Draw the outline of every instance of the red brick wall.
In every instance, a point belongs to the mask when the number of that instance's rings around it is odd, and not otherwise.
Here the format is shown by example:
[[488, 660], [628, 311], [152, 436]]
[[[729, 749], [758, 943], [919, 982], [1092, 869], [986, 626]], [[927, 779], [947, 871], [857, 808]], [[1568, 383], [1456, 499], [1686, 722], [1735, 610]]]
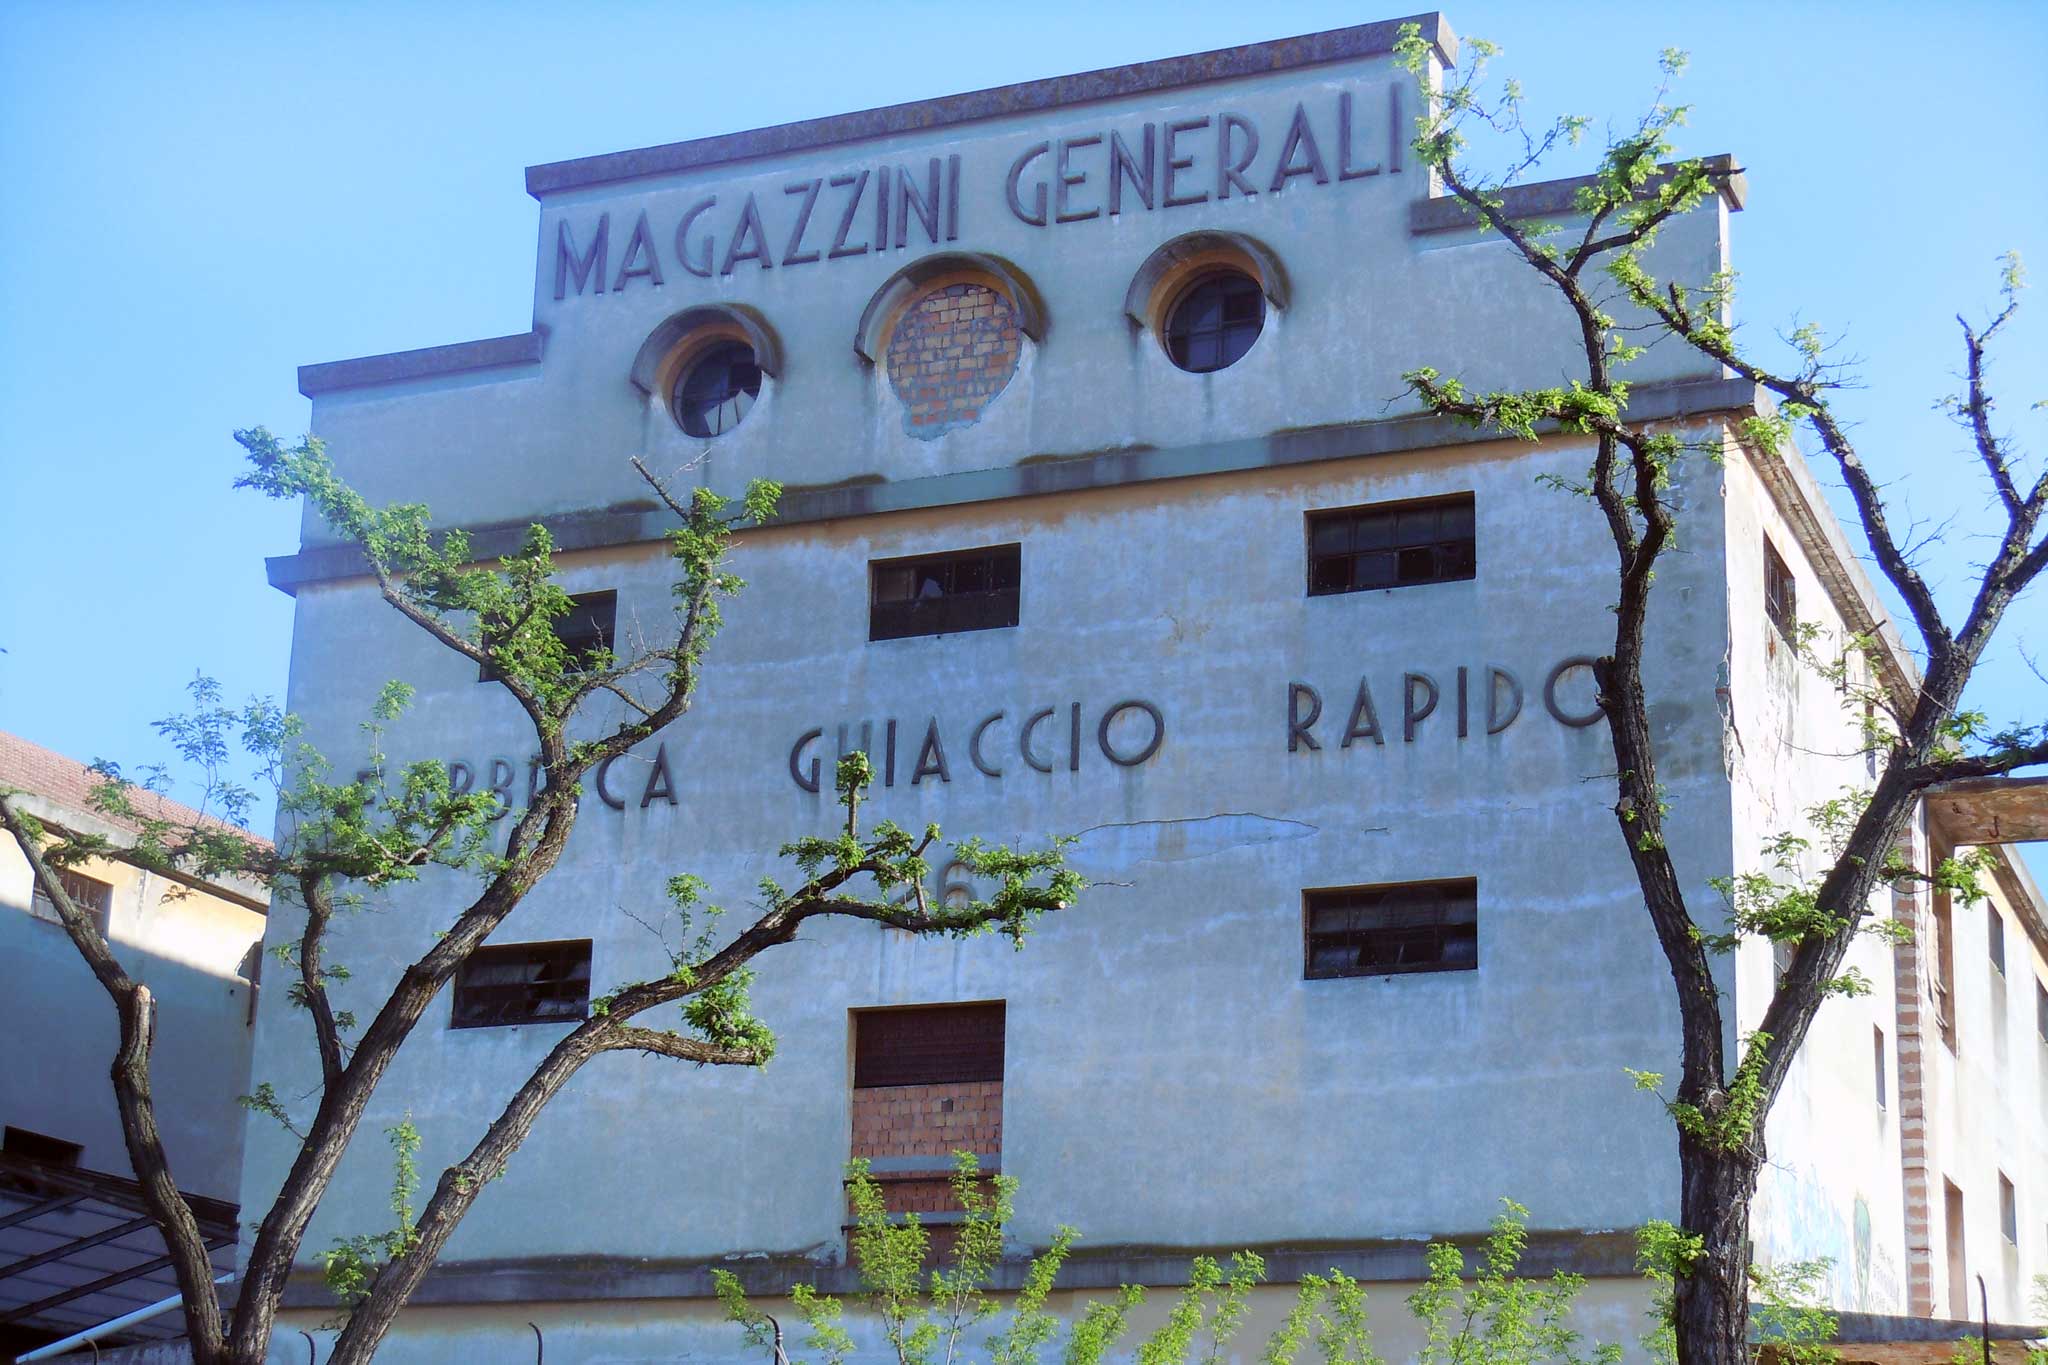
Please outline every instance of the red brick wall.
[[1005, 295], [982, 284], [964, 281], [941, 286], [912, 303], [894, 328], [886, 356], [891, 386], [906, 406], [906, 426], [911, 434], [928, 439], [974, 422], [1008, 384], [1016, 369], [1021, 351], [1016, 313]]
[[856, 1157], [932, 1156], [936, 1170], [951, 1169], [951, 1152], [961, 1148], [985, 1157], [1001, 1152], [1001, 1081], [988, 1081], [919, 1086], [877, 1087], [853, 1090], [851, 1156]]
[[[858, 1088], [852, 1092], [852, 1157], [927, 1158], [910, 1171], [887, 1170], [874, 1173], [889, 1213], [950, 1213], [959, 1210], [949, 1183], [955, 1149], [976, 1153], [985, 1171], [1000, 1169], [1002, 1085], [1000, 1081]], [[932, 1255], [942, 1257], [950, 1246], [953, 1230], [941, 1225], [932, 1229]]]

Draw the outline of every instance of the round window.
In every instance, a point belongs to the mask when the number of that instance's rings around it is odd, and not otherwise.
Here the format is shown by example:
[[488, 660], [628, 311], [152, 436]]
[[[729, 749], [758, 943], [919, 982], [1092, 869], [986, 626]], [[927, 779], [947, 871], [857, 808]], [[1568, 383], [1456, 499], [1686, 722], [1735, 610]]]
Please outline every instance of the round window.
[[1232, 365], [1248, 351], [1263, 329], [1265, 298], [1259, 282], [1239, 271], [1226, 269], [1201, 276], [1183, 291], [1167, 314], [1166, 349], [1175, 366], [1194, 373], [1214, 372]]
[[705, 438], [718, 436], [738, 425], [759, 395], [762, 374], [752, 347], [743, 342], [726, 341], [709, 348], [685, 368], [674, 388], [672, 400], [675, 419], [688, 435]]

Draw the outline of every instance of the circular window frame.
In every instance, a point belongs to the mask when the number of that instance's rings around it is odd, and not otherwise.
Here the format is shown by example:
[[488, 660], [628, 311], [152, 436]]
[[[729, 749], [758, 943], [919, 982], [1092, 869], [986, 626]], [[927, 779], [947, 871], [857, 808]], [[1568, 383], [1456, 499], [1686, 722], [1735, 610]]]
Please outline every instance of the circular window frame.
[[705, 434], [693, 433], [684, 425], [680, 408], [680, 389], [697, 367], [715, 352], [727, 346], [744, 346], [763, 378], [762, 389], [768, 376], [750, 335], [733, 324], [710, 324], [692, 331], [676, 346], [659, 371], [657, 389], [671, 420], [679, 431], [692, 440], [714, 440], [729, 435], [743, 424], [762, 394], [758, 388], [748, 407], [731, 426], [722, 431]]
[[676, 386], [690, 368], [715, 346], [735, 341], [750, 347], [765, 382], [755, 404], [766, 400], [770, 380], [781, 381], [784, 372], [781, 348], [776, 334], [756, 311], [743, 305], [709, 304], [689, 308], [664, 320], [644, 340], [629, 372], [630, 383], [646, 398], [658, 403], [674, 430], [692, 441], [721, 439], [745, 424], [744, 420], [716, 437], [699, 437], [683, 431], [674, 400]]
[[[1132, 326], [1151, 333], [1163, 358], [1178, 373], [1200, 377], [1222, 372], [1187, 370], [1173, 360], [1167, 334], [1169, 319], [1186, 294], [1210, 275], [1227, 272], [1243, 275], [1255, 283], [1266, 302], [1258, 338], [1265, 337], [1275, 313], [1284, 312], [1290, 300], [1287, 276], [1278, 256], [1265, 244], [1245, 234], [1204, 230], [1182, 235], [1159, 246], [1143, 262], [1128, 285], [1123, 309]], [[1259, 344], [1256, 338], [1246, 356]]]
[[[1180, 276], [1177, 285], [1163, 296], [1166, 300], [1159, 313], [1155, 334], [1170, 363], [1180, 372], [1201, 376], [1215, 374], [1234, 367], [1248, 356], [1265, 335], [1270, 306], [1258, 277], [1232, 263], [1222, 262], [1196, 268]], [[1259, 305], [1256, 329], [1243, 351], [1236, 356], [1212, 367], [1198, 368], [1182, 363], [1173, 353], [1172, 330], [1174, 318], [1189, 302], [1194, 293], [1207, 285], [1226, 280], [1241, 281]]]

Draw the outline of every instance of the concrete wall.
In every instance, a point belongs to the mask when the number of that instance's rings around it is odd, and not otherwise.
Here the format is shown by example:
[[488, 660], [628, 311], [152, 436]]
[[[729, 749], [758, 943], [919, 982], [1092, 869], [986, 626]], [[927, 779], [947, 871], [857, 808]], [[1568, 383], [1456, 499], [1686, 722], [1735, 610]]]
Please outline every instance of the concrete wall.
[[[499, 940], [594, 937], [596, 989], [660, 970], [660, 945], [623, 912], [654, 916], [663, 878], [689, 869], [738, 913], [781, 839], [828, 827], [832, 809], [790, 779], [788, 749], [804, 730], [897, 717], [906, 746], [935, 718], [951, 753], [952, 779], [881, 790], [872, 815], [1004, 838], [1081, 834], [1075, 860], [1101, 883], [1017, 955], [998, 943], [922, 944], [859, 926], [820, 926], [764, 964], [757, 999], [784, 1042], [767, 1072], [715, 1075], [625, 1057], [600, 1060], [571, 1087], [455, 1242], [453, 1258], [604, 1254], [697, 1258], [741, 1248], [837, 1255], [838, 1169], [848, 1150], [847, 1009], [950, 999], [1008, 999], [1004, 1167], [1024, 1180], [1017, 1234], [1029, 1243], [1083, 1214], [1092, 1239], [1187, 1246], [1474, 1231], [1510, 1193], [1545, 1227], [1614, 1227], [1669, 1213], [1676, 1180], [1662, 1113], [1631, 1093], [1623, 1066], [1665, 1065], [1673, 1034], [1667, 986], [1596, 778], [1608, 764], [1603, 731], [1563, 726], [1543, 710], [1542, 679], [1559, 657], [1598, 649], [1605, 623], [1592, 511], [1533, 482], [1583, 466], [1585, 450], [1495, 445], [1435, 454], [747, 535], [734, 565], [750, 582], [717, 646], [696, 711], [661, 740], [681, 799], [638, 807], [648, 768], [614, 770], [624, 812], [589, 799], [563, 865], [500, 930]], [[510, 704], [356, 585], [300, 595], [292, 703], [318, 743], [342, 746], [383, 678], [412, 678], [420, 699], [388, 740], [394, 756], [524, 760]], [[1480, 969], [1388, 980], [1302, 981], [1301, 887], [1468, 875], [1480, 877]], [[1328, 599], [1302, 597], [1303, 510], [1466, 489], [1477, 493], [1480, 571], [1475, 581]], [[1707, 814], [1723, 784], [1713, 689], [1725, 604], [1703, 552], [1665, 579], [1674, 613], [1655, 660], [1670, 785], [1702, 809], [1679, 852], [1699, 881], [1726, 865], [1726, 827]], [[950, 545], [1025, 544], [1023, 622], [1014, 630], [867, 644], [864, 561]], [[432, 1162], [454, 1157], [559, 1029], [446, 1030], [437, 1007], [384, 1087], [372, 1126], [411, 1111]], [[1078, 772], [977, 774], [960, 747], [978, 716], [1081, 701], [1089, 739], [1105, 706], [1135, 695], [1160, 707], [1168, 735], [1155, 760], [1127, 769], [1087, 752]], [[455, 878], [430, 879], [338, 929], [332, 955], [354, 971], [337, 1003], [360, 1010], [443, 921]], [[1520, 718], [1500, 735], [1457, 738], [1451, 704], [1400, 739], [1401, 676], [1495, 663], [1518, 673], [1530, 693]], [[665, 562], [639, 551], [573, 557], [567, 587], [620, 589], [621, 620], [653, 627], [667, 611]], [[312, 1058], [279, 1001], [265, 1001], [254, 1075], [290, 1095], [310, 1084]], [[389, 1173], [365, 1143], [308, 1242], [374, 1218]], [[1297, 679], [1324, 693], [1321, 752], [1286, 752], [1286, 686]], [[1338, 747], [1360, 676], [1371, 682], [1389, 742]], [[247, 1184], [252, 1199], [276, 1180], [286, 1150], [257, 1126]], [[567, 1196], [576, 1212], [532, 1240], [540, 1210]], [[1699, 496], [1695, 532], [1711, 547], [1718, 498]], [[1583, 673], [1561, 685], [1560, 703], [1585, 710]]]
[[[95, 860], [78, 870], [114, 887], [108, 938], [125, 968], [157, 996], [160, 1022], [152, 1069], [159, 1121], [177, 1182], [187, 1192], [232, 1201], [238, 1195], [244, 1114], [234, 1100], [246, 1091], [252, 1022], [245, 959], [264, 931], [261, 913], [122, 864]], [[83, 1146], [80, 1165], [96, 1171], [132, 1176], [108, 1073], [119, 1036], [112, 1005], [61, 927], [30, 913], [34, 876], [18, 845], [0, 839], [0, 961], [6, 961], [8, 989], [0, 995], [0, 1035], [10, 1040], [0, 1072], [0, 1121]], [[42, 807], [44, 818], [79, 817]]]

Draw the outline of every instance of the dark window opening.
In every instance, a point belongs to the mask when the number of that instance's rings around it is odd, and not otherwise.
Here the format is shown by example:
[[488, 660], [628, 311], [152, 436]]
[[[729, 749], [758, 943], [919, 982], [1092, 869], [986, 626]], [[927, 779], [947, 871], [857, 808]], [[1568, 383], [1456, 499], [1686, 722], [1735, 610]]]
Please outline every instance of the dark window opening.
[[2001, 1231], [2006, 1242], [2018, 1246], [2018, 1218], [2016, 1189], [2012, 1181], [2001, 1172], [1999, 1176]]
[[1987, 907], [1989, 942], [1989, 954], [1992, 965], [2001, 977], [2007, 970], [2005, 935], [2003, 917], [1995, 907]]
[[1476, 879], [1305, 891], [1305, 976], [1309, 979], [1475, 969], [1477, 964]]
[[1873, 1026], [1875, 1077], [1875, 1092], [1877, 1108], [1882, 1111], [1888, 1107], [1888, 1081], [1886, 1059], [1885, 1035], [1882, 1027]]
[[763, 376], [752, 347], [737, 341], [717, 344], [688, 366], [677, 383], [672, 398], [674, 416], [686, 434], [703, 439], [718, 436], [740, 424], [758, 396]]
[[2048, 986], [2037, 981], [2036, 991], [2037, 1003], [2037, 1031], [2042, 1042], [2048, 1045]]
[[[113, 886], [70, 868], [52, 868], [58, 883], [76, 906], [91, 917], [103, 938], [109, 931]], [[31, 914], [59, 925], [62, 921], [55, 903], [37, 880], [31, 898]]]
[[83, 1150], [82, 1145], [32, 1131], [8, 1125], [0, 1136], [0, 1153], [49, 1165], [75, 1168], [79, 1165]]
[[1438, 582], [1469, 580], [1476, 576], [1475, 497], [1469, 493], [1439, 499], [1308, 513], [1308, 594], [1329, 595]]
[[452, 1027], [465, 1028], [573, 1021], [585, 1018], [588, 1010], [592, 944], [587, 940], [479, 947], [460, 968], [455, 982]]
[[854, 1013], [854, 1088], [859, 1089], [890, 1086], [950, 1084], [1002, 1080], [1006, 1008], [1003, 1002], [862, 1011]]
[[1017, 626], [1019, 620], [1021, 549], [1015, 544], [940, 555], [871, 563], [871, 640], [883, 640]]
[[1788, 640], [1795, 639], [1797, 615], [1796, 581], [1791, 571], [1767, 537], [1763, 543], [1764, 557], [1764, 604], [1767, 617]]
[[[569, 668], [577, 673], [592, 670], [601, 655], [614, 653], [618, 594], [613, 589], [569, 596], [569, 611], [553, 621], [553, 631], [567, 653]], [[494, 681], [503, 675], [492, 664], [484, 664], [480, 671], [480, 681]]]
[[1248, 351], [1262, 331], [1265, 309], [1264, 291], [1258, 282], [1240, 271], [1226, 270], [1205, 275], [1188, 286], [1169, 309], [1166, 336], [1168, 355], [1177, 367], [1195, 373], [1213, 372], [1231, 366]]

